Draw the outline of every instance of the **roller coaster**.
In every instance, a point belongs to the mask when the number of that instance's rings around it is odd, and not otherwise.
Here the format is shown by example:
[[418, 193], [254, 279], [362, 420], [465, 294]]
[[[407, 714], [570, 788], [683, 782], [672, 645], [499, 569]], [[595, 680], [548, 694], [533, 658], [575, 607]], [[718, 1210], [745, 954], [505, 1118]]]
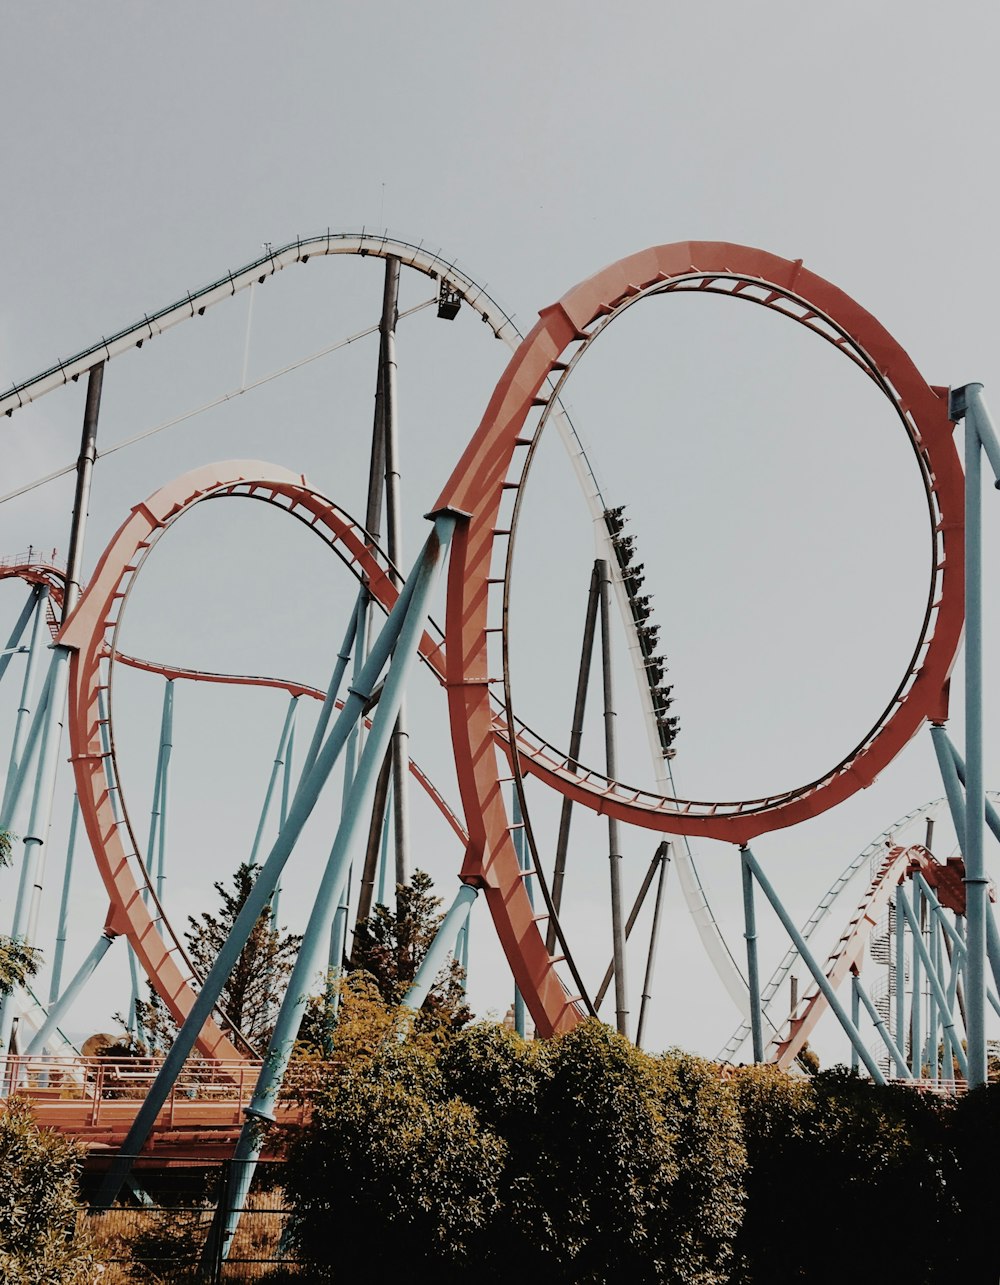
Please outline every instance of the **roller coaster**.
[[[67, 562], [33, 548], [0, 561], [0, 577], [28, 589], [0, 660], [0, 680], [23, 657], [0, 825], [15, 836], [11, 937], [45, 948], [39, 925], [65, 727], [75, 795], [47, 999], [24, 986], [0, 1007], [5, 1093], [29, 1092], [41, 1117], [89, 1140], [105, 1177], [99, 1201], [114, 1202], [137, 1159], [234, 1151], [246, 1173], [293, 1110], [283, 1089], [297, 1072], [292, 1052], [310, 993], [350, 956], [349, 926], [411, 878], [410, 787], [414, 785], [452, 837], [459, 888], [404, 1003], [418, 1009], [449, 953], [467, 962], [471, 909], [481, 893], [514, 982], [514, 1025], [544, 1038], [569, 1030], [613, 994], [617, 1030], [641, 1043], [647, 1030], [668, 869], [672, 867], [710, 963], [735, 1004], [740, 1020], [719, 1058], [766, 1060], [796, 1071], [822, 1018], [841, 1029], [852, 1064], [879, 1083], [891, 1077], [950, 1093], [987, 1079], [987, 1008], [1000, 1015], [1000, 946], [983, 856], [987, 827], [1000, 840], [1000, 817], [985, 787], [983, 761], [982, 456], [1000, 483], [1000, 449], [979, 386], [931, 387], [880, 323], [839, 289], [796, 262], [738, 245], [696, 241], [655, 247], [612, 264], [563, 295], [524, 336], [486, 292], [444, 257], [386, 235], [328, 233], [279, 247], [0, 394], [6, 416], [87, 378]], [[608, 502], [564, 403], [576, 368], [615, 319], [648, 299], [696, 294], [756, 305], [826, 341], [884, 396], [912, 449], [926, 507], [931, 555], [920, 635], [879, 715], [848, 752], [812, 780], [761, 798], [720, 800], [684, 798], [674, 781], [679, 722], [637, 545], [622, 508]], [[196, 465], [135, 502], [87, 575], [83, 570], [86, 532], [106, 366], [230, 301], [292, 266], [347, 255], [382, 267], [378, 342], [368, 487], [354, 516], [289, 468], [248, 458]], [[220, 672], [126, 652], [122, 622], [158, 542], [198, 506], [214, 500], [252, 500], [292, 518], [321, 541], [351, 580], [350, 606], [326, 689], [287, 677]], [[248, 858], [258, 877], [214, 966], [199, 974], [164, 890], [177, 685], [283, 691], [288, 702], [251, 849], [221, 854], [222, 868]], [[590, 518], [595, 543], [569, 739], [558, 746], [525, 723], [515, 708], [509, 622], [525, 496], [547, 427], [559, 437]], [[430, 531], [408, 574], [403, 574], [396, 341], [400, 319], [428, 307], [450, 323], [465, 309], [511, 352], [508, 363], [442, 491], [426, 503]], [[820, 816], [867, 788], [927, 724], [945, 793], [892, 824], [846, 866], [803, 927], [798, 927], [750, 847], [758, 837]], [[260, 915], [273, 905], [311, 817], [333, 788], [335, 768], [342, 798], [331, 845], [311, 894], [301, 947], [267, 1049], [257, 1048], [219, 1006], [224, 984]], [[134, 1002], [145, 978], [179, 1028], [164, 1056], [122, 1064], [84, 1057], [65, 1030], [76, 1006], [114, 942], [125, 940]], [[582, 810], [607, 823], [607, 884], [589, 892], [608, 907], [610, 964], [594, 987], [591, 942], [572, 938], [565, 909], [573, 886], [572, 819]], [[163, 681], [148, 838], [142, 843], [138, 807], [127, 799], [117, 721], [129, 700], [120, 690], [125, 670]], [[70, 914], [72, 857], [80, 822], [110, 906], [98, 940], [68, 983], [61, 976]], [[744, 943], [731, 948], [709, 905], [693, 845], [710, 839], [733, 846], [742, 872]], [[648, 746], [652, 786], [620, 780], [613, 638], [624, 638]], [[457, 798], [411, 755], [408, 694], [418, 667], [430, 682], [453, 762]], [[756, 897], [767, 900], [789, 941], [770, 980], [760, 977]], [[964, 639], [964, 756], [948, 736], [950, 678]], [[628, 981], [639, 919], [648, 925], [641, 1004], [634, 1030]], [[656, 849], [640, 880], [626, 867], [621, 834], [651, 832]], [[402, 273], [430, 278], [435, 294], [415, 309], [399, 309]], [[815, 952], [818, 930], [848, 900], [845, 926], [823, 963]], [[307, 749], [293, 765], [297, 713], [309, 705], [317, 712]], [[949, 816], [958, 852], [934, 855], [934, 821]], [[603, 761], [584, 762], [585, 726], [602, 728]], [[551, 799], [559, 819], [554, 843], [535, 819]], [[788, 1002], [786, 983], [807, 973], [808, 985]], [[70, 471], [65, 468], [10, 493], [3, 501]], [[443, 592], [443, 625], [430, 615]], [[964, 424], [964, 465], [954, 442]], [[629, 913], [625, 886], [638, 887]]]

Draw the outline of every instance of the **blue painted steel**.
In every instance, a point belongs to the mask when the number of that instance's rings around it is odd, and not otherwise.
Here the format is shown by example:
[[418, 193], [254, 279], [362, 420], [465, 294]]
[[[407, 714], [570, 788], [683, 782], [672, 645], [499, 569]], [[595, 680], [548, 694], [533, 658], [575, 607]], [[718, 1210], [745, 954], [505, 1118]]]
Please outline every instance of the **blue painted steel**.
[[[950, 1036], [950, 1028], [953, 1024], [953, 1011], [949, 1006], [946, 1011], [933, 992], [929, 998], [928, 1021], [928, 1030], [926, 1043], [925, 1062], [930, 1068], [932, 1080], [937, 1081], [940, 1077], [940, 1057], [939, 1028], [942, 1040]], [[934, 970], [940, 981], [942, 974], [941, 933], [935, 917], [931, 915], [929, 923], [929, 953]], [[947, 986], [942, 985], [946, 998], [948, 998]], [[928, 905], [925, 897], [924, 906]]]
[[901, 885], [897, 885], [894, 896], [895, 964], [895, 984], [891, 991], [895, 1004], [895, 1041], [897, 1048], [903, 1052], [905, 1066], [905, 1051], [906, 977], [905, 948], [905, 917], [899, 904]]
[[5, 818], [10, 818], [9, 798], [16, 779], [24, 748], [24, 741], [27, 734], [37, 673], [44, 648], [42, 637], [46, 622], [45, 610], [49, 595], [48, 586], [38, 586], [35, 594], [34, 611], [29, 649], [13, 736], [6, 780], [2, 812]]
[[[1000, 993], [1000, 933], [997, 926], [994, 912], [987, 901], [985, 909], [986, 943], [987, 955], [993, 975], [996, 988]], [[990, 800], [985, 798], [985, 816], [986, 822], [994, 836], [1000, 841], [1000, 814]], [[965, 765], [956, 748], [948, 741], [957, 777], [964, 785], [965, 779]]]
[[[296, 724], [294, 718], [289, 731], [282, 775], [282, 782], [279, 812], [280, 825], [284, 826], [287, 820], [290, 803], [291, 786], [294, 775], [294, 752]], [[279, 931], [279, 914], [282, 885], [280, 878], [271, 900], [271, 926], [274, 931]]]
[[764, 1062], [763, 1028], [753, 886], [753, 873], [747, 858], [748, 848], [744, 846], [740, 850], [743, 903], [748, 970], [748, 981], [753, 1057], [755, 1063]]
[[[349, 868], [334, 917], [330, 935], [328, 959], [328, 971], [332, 983], [340, 974], [346, 949], [349, 915], [351, 872]], [[360, 719], [352, 731], [345, 748], [341, 803], [341, 822], [350, 806], [351, 792], [363, 743], [364, 722]], [[364, 604], [360, 599], [357, 607], [358, 619], [353, 658], [353, 681], [357, 681], [365, 660], [369, 619], [369, 602], [366, 594]], [[335, 1024], [339, 1008], [340, 994], [339, 987], [333, 985], [330, 996], [332, 1020]]]
[[103, 933], [64, 992], [54, 1004], [50, 1004], [47, 1018], [26, 1049], [26, 1055], [44, 1054], [47, 1041], [55, 1032], [114, 941], [114, 937]]
[[21, 639], [28, 622], [36, 608], [40, 591], [38, 586], [32, 586], [27, 600], [9, 637], [6, 647], [0, 655], [0, 680], [2, 680], [13, 655], [26, 650], [20, 647]]
[[60, 993], [62, 969], [67, 935], [69, 902], [80, 810], [78, 797], [74, 792], [64, 873], [52, 965], [48, 1001], [49, 1005], [54, 1004]]
[[964, 766], [943, 724], [932, 724], [930, 731], [955, 830], [960, 842], [965, 832], [966, 824], [965, 797], [963, 791], [964, 779]]
[[342, 641], [324, 700], [308, 747], [303, 762], [300, 781], [306, 777], [314, 765], [324, 740], [331, 716], [335, 712], [337, 699], [351, 655], [357, 631], [359, 618], [368, 600], [367, 590], [362, 587], [351, 615], [345, 635]]
[[456, 952], [462, 971], [462, 984], [463, 992], [467, 992], [468, 988], [469, 953], [469, 944], [471, 925], [471, 916], [472, 910], [470, 905], [469, 913], [461, 930]]
[[[37, 907], [43, 868], [43, 846], [48, 837], [63, 726], [63, 715], [68, 677], [69, 653], [64, 647], [54, 646], [50, 666], [49, 696], [39, 750], [39, 761], [28, 824], [23, 842], [22, 875], [11, 934], [15, 939], [28, 940], [33, 907]], [[8, 1048], [13, 1019], [13, 994], [7, 994], [0, 1003], [0, 1049]]]
[[[963, 1076], [969, 1078], [969, 1067], [966, 1054], [955, 1034], [953, 1020], [948, 1010], [947, 996], [922, 938], [916, 911], [910, 905], [905, 895], [900, 901], [909, 925], [915, 956], [919, 955], [923, 967], [940, 1009], [945, 1015], [946, 1028], [953, 1045], [955, 1056], [961, 1068]], [[915, 1056], [919, 1056], [921, 1045], [917, 1032], [915, 1032], [913, 1046]], [[915, 1069], [918, 1076], [922, 1074], [922, 1068]]]
[[[250, 1186], [262, 1143], [260, 1121], [272, 1119], [274, 1107], [308, 1000], [311, 987], [315, 984], [330, 931], [333, 910], [350, 865], [356, 837], [371, 809], [378, 775], [391, 738], [409, 674], [415, 664], [426, 619], [426, 607], [454, 529], [455, 517], [445, 512], [436, 518], [434, 529], [389, 618], [351, 690], [350, 703], [358, 702], [358, 715], [366, 705], [390, 652], [393, 657], [352, 785], [352, 793], [337, 832], [288, 985], [234, 1155], [239, 1164], [237, 1194], [225, 1228], [222, 1253], [225, 1259], [238, 1223], [239, 1210]], [[396, 637], [387, 638], [388, 627], [401, 617]], [[316, 761], [318, 770], [326, 753], [326, 745]], [[437, 937], [450, 919], [447, 915]]]
[[[515, 784], [512, 790], [512, 837], [520, 871], [526, 871], [528, 867], [525, 850], [524, 825], [519, 795]], [[515, 983], [514, 992], [514, 1029], [521, 1038], [526, 1038], [527, 1028], [527, 1016], [525, 1003], [519, 988]], [[530, 881], [530, 876], [524, 875], [524, 881], [529, 898], [533, 906], [533, 892]]]
[[157, 788], [158, 809], [157, 842], [155, 854], [151, 843], [148, 849], [151, 878], [155, 874], [156, 896], [162, 906], [166, 874], [166, 847], [167, 843], [170, 766], [173, 740], [174, 680], [168, 680], [165, 687], [161, 726], [160, 748], [158, 757]]
[[980, 419], [989, 422], [980, 398], [981, 384], [966, 385], [965, 450], [965, 574], [966, 620], [965, 655], [966, 822], [963, 850], [965, 865], [967, 938], [968, 950], [965, 987], [969, 1084], [973, 1088], [986, 1083], [987, 1069], [985, 1010], [986, 907], [987, 883], [984, 867], [985, 793], [983, 755], [983, 709], [982, 500], [982, 442], [979, 430]]
[[[172, 743], [173, 679], [165, 682], [160, 732], [154, 778], [154, 789], [151, 810], [146, 862], [151, 882], [155, 881], [157, 899], [162, 901], [164, 877], [165, 845], [163, 838], [166, 822], [167, 773]], [[143, 888], [143, 898], [148, 906], [148, 888]]]
[[[910, 1059], [914, 1074], [918, 1078], [922, 1078], [922, 1035], [923, 997], [922, 958], [918, 953], [916, 945], [913, 945], [911, 956], [912, 977], [911, 992]], [[920, 936], [918, 913], [914, 913], [912, 918], [905, 888], [900, 904], [911, 931], [911, 939]], [[920, 895], [918, 888], [912, 888], [912, 895], [915, 901]], [[914, 921], [918, 927], [913, 927]]]
[[377, 904], [387, 905], [388, 862], [389, 858], [390, 827], [393, 814], [392, 797], [392, 783], [390, 774], [386, 803], [386, 810], [383, 825], [379, 862]]
[[[405, 626], [411, 625], [417, 643], [431, 576], [450, 541], [455, 518], [444, 514], [438, 521], [418, 560], [418, 570], [410, 576], [371, 651], [358, 683], [351, 688], [345, 705], [308, 771], [300, 778], [285, 826], [277, 838], [214, 966], [205, 978], [188, 1017], [178, 1033], [117, 1157], [112, 1163], [95, 1200], [95, 1207], [108, 1208], [116, 1198], [134, 1157], [140, 1152], [202, 1027], [216, 1005], [222, 989], [271, 894], [357, 719], [361, 716], [375, 684]], [[419, 610], [411, 610], [417, 585], [421, 587]], [[327, 700], [332, 706], [336, 699], [336, 686], [331, 682]], [[347, 664], [338, 657], [337, 668], [342, 675]], [[398, 669], [394, 663], [387, 686]], [[313, 970], [311, 966], [308, 979], [311, 985]], [[397, 673], [405, 676], [402, 664]]]
[[292, 696], [289, 700], [269, 778], [248, 862], [249, 866], [256, 866], [266, 824], [281, 771], [285, 762], [286, 750], [297, 706], [297, 697]]
[[822, 969], [758, 863], [750, 848], [741, 849], [746, 862], [818, 986], [851, 1042], [858, 1050], [860, 1056], [873, 1080], [879, 1084], [885, 1084], [885, 1078], [863, 1041], [855, 1025], [851, 1020]]
[[461, 884], [453, 902], [439, 928], [432, 943], [418, 969], [411, 986], [402, 1002], [404, 1007], [416, 1011], [423, 1005], [438, 973], [455, 945], [459, 927], [467, 920], [472, 906], [478, 895], [478, 889], [470, 884]]
[[[852, 998], [863, 1005], [892, 1059], [895, 1065], [897, 1074], [900, 1078], [909, 1079], [912, 1075], [906, 1063], [905, 1054], [890, 1035], [883, 1019], [872, 1001], [858, 975], [852, 973]], [[852, 1066], [856, 1065], [852, 1060]]]
[[[851, 1019], [856, 1028], [860, 1029], [860, 979], [857, 974], [851, 972]], [[851, 1050], [851, 1070], [856, 1074], [859, 1070], [859, 1055], [856, 1047], [852, 1043]]]
[[53, 672], [49, 665], [38, 699], [13, 780], [8, 782], [0, 812], [0, 830], [18, 830], [22, 828], [19, 823], [36, 776], [43, 730], [46, 724], [49, 697]]

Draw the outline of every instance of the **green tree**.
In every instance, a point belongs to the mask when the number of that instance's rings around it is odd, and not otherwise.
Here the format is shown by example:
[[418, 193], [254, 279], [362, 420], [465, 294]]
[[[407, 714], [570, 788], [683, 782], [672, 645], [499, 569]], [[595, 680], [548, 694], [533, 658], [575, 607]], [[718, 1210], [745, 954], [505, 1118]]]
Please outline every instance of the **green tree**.
[[391, 1040], [377, 1056], [354, 1063], [315, 1100], [310, 1124], [291, 1145], [284, 1185], [294, 1205], [290, 1231], [299, 1255], [310, 1267], [310, 1280], [384, 1279], [398, 1273], [401, 1257], [412, 1276], [431, 1275], [443, 1285], [469, 1280], [469, 1270], [477, 1266], [477, 1236], [495, 1212], [498, 1200], [497, 1182], [505, 1151], [503, 1141], [482, 1126], [473, 1107], [447, 1093], [433, 1056], [427, 1049]]
[[[301, 936], [277, 929], [272, 923], [271, 909], [269, 902], [257, 920], [222, 991], [220, 1005], [229, 1021], [255, 1045], [264, 1046], [272, 1032], [287, 979], [291, 972], [302, 941]], [[222, 902], [218, 913], [204, 912], [198, 917], [189, 916], [185, 935], [191, 959], [203, 977], [214, 964], [255, 883], [260, 868], [243, 862], [235, 871], [230, 888], [220, 881], [213, 884]]]
[[[738, 1243], [739, 1268], [733, 1275], [734, 1285], [803, 1280], [815, 1285], [864, 1278], [859, 1256], [868, 1244], [858, 1234], [865, 1226], [884, 1228], [891, 1239], [892, 1278], [923, 1283], [952, 1279], [956, 1208], [948, 1125], [952, 1104], [902, 1086], [878, 1086], [840, 1066], [821, 1072], [807, 1081], [797, 1082], [770, 1067], [752, 1067], [740, 1070], [732, 1081], [742, 1111], [749, 1166], [747, 1214]], [[893, 1235], [890, 1228], [913, 1228], [912, 1235]], [[880, 1270], [873, 1258], [868, 1267], [874, 1277]]]
[[27, 1102], [15, 1096], [9, 1099], [0, 1118], [0, 1277], [6, 1285], [79, 1285], [93, 1279], [94, 1259], [84, 1238], [76, 1234], [78, 1206], [77, 1181], [84, 1150], [66, 1137], [37, 1128]]
[[[226, 1030], [236, 1029], [261, 1051], [271, 1035], [287, 980], [301, 944], [302, 937], [272, 926], [270, 903], [262, 911], [221, 992], [219, 1006], [226, 1015]], [[214, 885], [221, 902], [218, 911], [189, 917], [185, 937], [192, 962], [203, 977], [215, 963], [255, 882], [260, 869], [241, 862], [228, 886], [219, 880]], [[149, 986], [149, 1001], [136, 1001], [136, 1015], [142, 1038], [111, 1046], [109, 1053], [160, 1051], [170, 1046], [178, 1027], [157, 993]]]
[[[348, 1065], [330, 1088], [292, 1148], [287, 1180], [297, 1241], [316, 1279], [347, 1279], [356, 1271], [380, 1278], [398, 1271], [400, 1243], [415, 1272], [443, 1281], [509, 1282], [511, 1275], [563, 1285], [662, 1282], [672, 1285], [722, 1285], [727, 1279], [742, 1208], [744, 1158], [736, 1103], [712, 1064], [674, 1054], [658, 1060], [642, 1053], [595, 1020], [556, 1040], [527, 1042], [496, 1024], [479, 1024], [424, 1045], [390, 1039], [375, 1055]], [[336, 1241], [329, 1233], [335, 1219], [352, 1234]]]
[[[408, 885], [397, 885], [395, 908], [377, 904], [371, 916], [356, 925], [349, 967], [352, 971], [363, 970], [373, 978], [385, 1003], [393, 1007], [402, 1001], [444, 917], [441, 899], [433, 895], [433, 881], [425, 872], [417, 870]], [[468, 1023], [472, 1015], [465, 1001], [464, 973], [459, 962], [452, 957], [439, 972], [421, 1011], [419, 1023], [425, 1030], [434, 1027], [456, 1030]]]
[[[0, 995], [7, 995], [16, 987], [24, 984], [28, 977], [36, 973], [39, 961], [38, 953], [20, 940], [0, 935]], [[0, 831], [0, 866], [9, 866], [11, 859], [12, 837], [7, 831]]]

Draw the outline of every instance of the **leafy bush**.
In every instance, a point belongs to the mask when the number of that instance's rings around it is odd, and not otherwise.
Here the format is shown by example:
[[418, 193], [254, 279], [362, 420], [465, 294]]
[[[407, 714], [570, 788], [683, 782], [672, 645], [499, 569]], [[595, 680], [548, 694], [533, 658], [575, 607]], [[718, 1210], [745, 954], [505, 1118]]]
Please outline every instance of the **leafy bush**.
[[15, 1096], [9, 1099], [0, 1118], [0, 1279], [7, 1285], [75, 1285], [93, 1278], [94, 1260], [84, 1238], [76, 1234], [77, 1210], [77, 1178], [82, 1160], [82, 1150], [68, 1138], [37, 1128], [27, 1103]]

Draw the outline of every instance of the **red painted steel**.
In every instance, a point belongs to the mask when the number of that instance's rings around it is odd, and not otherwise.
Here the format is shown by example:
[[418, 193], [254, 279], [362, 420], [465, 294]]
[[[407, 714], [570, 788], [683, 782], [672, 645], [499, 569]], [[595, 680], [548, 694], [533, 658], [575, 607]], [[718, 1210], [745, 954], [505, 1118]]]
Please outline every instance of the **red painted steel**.
[[[137, 852], [128, 853], [113, 812], [104, 769], [99, 720], [99, 695], [102, 688], [102, 661], [113, 656], [116, 627], [133, 578], [146, 554], [164, 530], [183, 513], [207, 498], [234, 494], [253, 495], [295, 510], [362, 572], [374, 597], [389, 609], [399, 594], [385, 568], [366, 544], [363, 532], [332, 503], [310, 489], [303, 478], [279, 467], [251, 461], [236, 461], [199, 468], [164, 486], [146, 501], [135, 506], [106, 549], [77, 606], [58, 638], [71, 652], [68, 723], [72, 758], [81, 812], [95, 857], [111, 902], [107, 928], [113, 935], [126, 934], [144, 970], [176, 1021], [183, 1022], [195, 999], [191, 983], [174, 958], [180, 946], [166, 942], [157, 924], [168, 923], [152, 889], [143, 877], [148, 904], [144, 901], [137, 874], [146, 875]], [[213, 1021], [207, 1022], [198, 1039], [198, 1050], [206, 1057], [238, 1058], [239, 1051]], [[424, 633], [420, 650], [433, 666], [441, 668], [441, 645]]]
[[546, 405], [575, 344], [585, 343], [600, 325], [646, 295], [700, 282], [713, 288], [732, 282], [729, 291], [783, 312], [841, 347], [878, 382], [899, 415], [919, 460], [934, 529], [934, 563], [925, 629], [900, 688], [876, 725], [854, 752], [819, 780], [769, 799], [724, 803], [666, 799], [609, 782], [596, 772], [571, 772], [564, 757], [527, 756], [521, 767], [592, 810], [650, 829], [746, 843], [759, 834], [818, 815], [871, 783], [927, 719], [947, 716], [947, 684], [964, 624], [963, 563], [964, 529], [963, 480], [943, 390], [931, 388], [880, 323], [845, 294], [801, 265], [761, 251], [726, 243], [686, 242], [649, 249], [605, 268], [545, 309], [502, 375], [482, 420], [437, 503], [470, 515], [457, 529], [450, 557], [446, 630], [449, 707], [458, 778], [471, 836], [462, 878], [484, 885], [496, 928], [537, 1028], [542, 1035], [572, 1026], [579, 1017], [557, 978], [519, 874], [493, 742], [494, 718], [487, 662], [487, 611], [496, 539], [501, 498], [510, 487], [515, 449], [531, 439], [528, 423], [533, 408]]

